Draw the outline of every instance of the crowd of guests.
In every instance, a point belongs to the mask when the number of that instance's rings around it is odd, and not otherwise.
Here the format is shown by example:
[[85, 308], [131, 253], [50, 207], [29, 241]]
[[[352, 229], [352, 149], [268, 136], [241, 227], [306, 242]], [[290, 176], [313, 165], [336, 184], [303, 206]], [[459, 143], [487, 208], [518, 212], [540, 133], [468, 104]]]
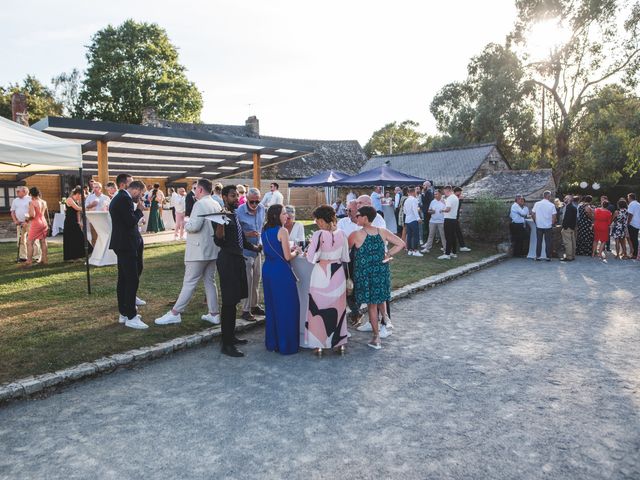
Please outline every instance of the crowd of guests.
[[[638, 249], [638, 234], [640, 227], [640, 204], [637, 200], [635, 193], [630, 193], [624, 198], [620, 198], [615, 202], [610, 202], [608, 196], [602, 195], [597, 203], [590, 194], [582, 196], [570, 194], [565, 195], [564, 200], [551, 201], [551, 191], [544, 191], [542, 200], [536, 202], [530, 213], [523, 196], [517, 195], [510, 211], [510, 226], [513, 254], [518, 257], [526, 257], [529, 249], [529, 228], [526, 219], [531, 218], [536, 228], [536, 248], [535, 259], [551, 261], [553, 253], [553, 229], [555, 225], [561, 228], [562, 247], [563, 253], [557, 252], [561, 261], [573, 261], [577, 255], [586, 256], [606, 260], [608, 251], [619, 259], [640, 259]], [[544, 257], [542, 250], [543, 244], [545, 248]]]

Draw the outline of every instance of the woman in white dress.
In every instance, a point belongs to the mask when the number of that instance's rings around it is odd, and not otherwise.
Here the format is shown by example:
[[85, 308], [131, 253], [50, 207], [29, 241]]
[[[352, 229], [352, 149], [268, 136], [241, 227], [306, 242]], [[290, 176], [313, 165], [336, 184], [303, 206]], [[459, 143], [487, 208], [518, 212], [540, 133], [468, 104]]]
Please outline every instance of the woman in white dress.
[[287, 215], [287, 220], [284, 226], [287, 230], [289, 234], [289, 239], [298, 245], [304, 248], [305, 239], [304, 226], [301, 222], [296, 222], [295, 219], [296, 213], [295, 208], [291, 205], [287, 205], [285, 208]]

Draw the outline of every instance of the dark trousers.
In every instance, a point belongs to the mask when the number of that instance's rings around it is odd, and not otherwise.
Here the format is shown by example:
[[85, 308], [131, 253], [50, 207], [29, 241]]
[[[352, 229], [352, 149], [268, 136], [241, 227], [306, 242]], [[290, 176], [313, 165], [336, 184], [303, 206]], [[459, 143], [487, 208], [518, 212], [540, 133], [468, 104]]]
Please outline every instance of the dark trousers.
[[637, 258], [638, 252], [638, 237], [639, 229], [636, 228], [630, 225], [628, 225], [628, 229], [630, 241], [632, 246], [632, 258]]
[[172, 213], [172, 216], [175, 223], [176, 221], [176, 214], [175, 207], [171, 207], [170, 209]]
[[116, 251], [118, 272], [117, 285], [117, 296], [119, 313], [131, 319], [137, 315], [135, 301], [139, 283], [139, 278], [143, 269], [143, 247], [142, 243], [137, 251]]
[[444, 230], [446, 242], [446, 249], [445, 254], [449, 255], [452, 253], [457, 255], [457, 242], [456, 227], [458, 223], [456, 219], [452, 219], [444, 218]]
[[419, 247], [420, 238], [419, 237], [419, 223], [416, 219], [416, 221], [405, 223], [405, 227], [407, 230], [406, 240], [408, 250], [417, 250]]
[[426, 243], [429, 236], [429, 232], [430, 228], [429, 223], [431, 216], [428, 212], [424, 213], [422, 227], [423, 225], [423, 239], [425, 243]]
[[545, 247], [545, 251], [547, 259], [551, 259], [552, 247], [552, 228], [548, 228], [544, 229], [538, 228], [536, 232], [537, 239], [536, 252], [536, 258], [540, 258], [542, 250], [542, 242], [544, 237]]
[[223, 304], [221, 308], [221, 321], [222, 343], [223, 346], [231, 346], [234, 344], [236, 321], [236, 310], [237, 304]]
[[513, 256], [518, 257], [525, 257], [528, 252], [528, 248], [525, 248], [526, 240], [528, 236], [526, 228], [524, 223], [510, 223], [510, 231], [512, 244]]
[[459, 247], [465, 247], [465, 244], [462, 233], [459, 220], [456, 220], [456, 228], [455, 233], [457, 241]]

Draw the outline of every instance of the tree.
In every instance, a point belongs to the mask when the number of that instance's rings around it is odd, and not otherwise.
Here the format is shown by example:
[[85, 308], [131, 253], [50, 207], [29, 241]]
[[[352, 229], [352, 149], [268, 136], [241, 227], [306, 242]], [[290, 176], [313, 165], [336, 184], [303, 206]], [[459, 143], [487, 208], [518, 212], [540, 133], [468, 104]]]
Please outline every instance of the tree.
[[11, 102], [11, 98], [14, 93], [23, 93], [26, 97], [27, 108], [29, 115], [29, 123], [32, 124], [47, 116], [58, 116], [62, 114], [62, 105], [56, 101], [51, 90], [40, 82], [38, 79], [31, 75], [27, 75], [21, 84], [11, 84], [6, 87], [0, 87], [0, 116], [7, 118], [12, 118]]
[[368, 156], [411, 152], [420, 150], [426, 137], [425, 134], [421, 133], [416, 129], [420, 126], [417, 122], [410, 120], [406, 120], [398, 124], [394, 122], [388, 124], [374, 132], [364, 148], [365, 152]]
[[88, 117], [105, 120], [140, 124], [144, 107], [153, 107], [162, 118], [178, 121], [199, 122], [202, 105], [202, 96], [194, 84], [186, 78], [184, 67], [178, 63], [178, 50], [171, 44], [165, 31], [156, 24], [143, 23], [127, 20], [117, 28], [110, 25], [93, 36], [87, 55], [88, 65], [79, 99], [78, 110]]
[[[637, 2], [608, 0], [516, 0], [518, 15], [516, 24], [509, 41], [519, 52], [525, 75], [525, 82], [538, 88], [550, 102], [550, 125], [553, 142], [550, 163], [557, 184], [574, 167], [576, 145], [573, 140], [591, 104], [605, 84], [623, 82], [632, 87], [637, 85], [640, 62], [640, 6]], [[536, 32], [542, 32], [541, 39], [545, 46], [534, 45], [532, 40]], [[541, 58], [536, 58], [535, 49], [541, 50]]]
[[584, 180], [612, 185], [616, 184], [620, 179], [634, 177], [640, 170], [640, 98], [619, 85], [611, 85], [602, 89], [586, 109], [585, 114], [575, 135], [575, 161], [576, 167], [567, 177], [568, 181], [580, 182]]
[[535, 148], [537, 141], [535, 129], [535, 113], [530, 100], [531, 88], [522, 82], [524, 73], [516, 55], [506, 47], [495, 44], [488, 44], [480, 55], [472, 58], [468, 66], [468, 76], [466, 80], [445, 85], [435, 96], [430, 105], [430, 110], [436, 121], [438, 129], [447, 137], [451, 146], [467, 145], [471, 143], [496, 142], [505, 155], [513, 159], [515, 164], [527, 168], [531, 161], [531, 153]]
[[52, 79], [51, 81], [54, 87], [54, 96], [63, 107], [63, 115], [72, 117], [78, 115], [81, 86], [81, 74], [79, 70], [75, 68], [69, 73], [62, 73]]

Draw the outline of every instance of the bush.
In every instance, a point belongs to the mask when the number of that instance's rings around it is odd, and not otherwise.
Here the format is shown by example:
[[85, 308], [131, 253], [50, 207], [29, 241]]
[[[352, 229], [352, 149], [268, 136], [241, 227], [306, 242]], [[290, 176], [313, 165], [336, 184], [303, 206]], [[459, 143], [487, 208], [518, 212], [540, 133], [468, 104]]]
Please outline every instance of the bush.
[[474, 203], [471, 221], [471, 226], [473, 231], [478, 239], [493, 240], [500, 238], [504, 235], [504, 222], [507, 214], [504, 202], [490, 195], [482, 195]]

